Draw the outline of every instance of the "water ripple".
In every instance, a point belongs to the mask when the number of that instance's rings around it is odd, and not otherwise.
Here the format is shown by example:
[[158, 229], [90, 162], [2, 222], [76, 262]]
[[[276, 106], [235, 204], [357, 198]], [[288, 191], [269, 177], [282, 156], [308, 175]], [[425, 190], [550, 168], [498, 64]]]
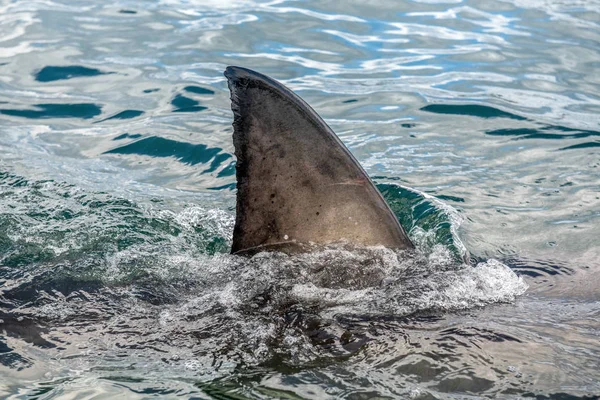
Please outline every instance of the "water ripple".
[[[599, 391], [598, 286], [600, 218], [600, 123], [600, 3], [581, 0], [451, 0], [304, 2], [277, 0], [120, 0], [115, 3], [75, 0], [0, 1], [0, 327], [0, 397], [80, 396], [243, 397], [361, 397], [430, 398], [481, 397], [595, 398]], [[274, 256], [245, 261], [227, 255], [233, 223], [235, 178], [229, 93], [222, 72], [230, 64], [250, 67], [273, 76], [299, 93], [331, 125], [379, 185], [414, 239], [426, 252], [408, 260], [380, 249], [370, 254], [337, 249], [310, 258]], [[453, 264], [468, 248], [478, 266], [470, 269]], [[334, 259], [333, 275], [318, 265]], [[527, 284], [531, 289], [513, 303]]]

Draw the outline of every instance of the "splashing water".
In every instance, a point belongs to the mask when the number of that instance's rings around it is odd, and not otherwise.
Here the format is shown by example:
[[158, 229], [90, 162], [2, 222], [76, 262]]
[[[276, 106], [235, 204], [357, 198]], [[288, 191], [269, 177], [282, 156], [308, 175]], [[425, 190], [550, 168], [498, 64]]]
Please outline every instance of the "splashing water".
[[[185, 207], [179, 212], [140, 206], [132, 202], [99, 193], [87, 193], [72, 186], [50, 182], [32, 182], [5, 172], [1, 178], [5, 196], [0, 216], [11, 219], [13, 226], [5, 231], [2, 257], [3, 299], [10, 308], [2, 316], [4, 328], [15, 335], [24, 321], [39, 330], [37, 341], [50, 334], [58, 343], [70, 342], [78, 351], [74, 355], [80, 370], [117, 368], [123, 357], [155, 364], [167, 353], [169, 374], [224, 376], [241, 364], [257, 366], [276, 361], [296, 367], [354, 354], [369, 343], [363, 331], [343, 321], [356, 318], [402, 318], [425, 312], [452, 312], [494, 303], [513, 302], [528, 286], [506, 266], [494, 259], [472, 266], [460, 263], [450, 247], [438, 244], [428, 248], [423, 244], [414, 251], [395, 251], [381, 247], [353, 248], [342, 244], [306, 254], [259, 253], [250, 259], [227, 254], [234, 216], [225, 210]], [[452, 224], [449, 207], [421, 213], [429, 225], [434, 213], [439, 223]], [[67, 368], [72, 365], [72, 357], [64, 364], [59, 356], [53, 367]], [[421, 197], [416, 203], [420, 208], [425, 200], [433, 208], [432, 197]], [[421, 227], [418, 235], [430, 235]], [[128, 375], [146, 374], [146, 369]], [[165, 367], [154, 366], [165, 375]], [[457, 244], [458, 237], [447, 239]], [[415, 220], [415, 227], [424, 221]]]

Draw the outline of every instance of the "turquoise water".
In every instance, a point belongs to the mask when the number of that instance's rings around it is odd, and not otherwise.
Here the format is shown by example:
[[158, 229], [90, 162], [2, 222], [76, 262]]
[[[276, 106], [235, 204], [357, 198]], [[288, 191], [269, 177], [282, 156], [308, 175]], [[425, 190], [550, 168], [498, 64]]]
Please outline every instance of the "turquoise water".
[[[600, 395], [600, 73], [600, 2], [535, 0], [352, 2], [271, 1], [122, 0], [116, 1], [0, 1], [0, 398], [14, 399], [195, 398], [383, 398], [450, 399], [480, 398], [595, 399]], [[328, 122], [373, 178], [418, 247], [410, 254], [379, 248], [361, 249], [333, 248], [306, 255], [260, 254], [251, 259], [228, 255], [235, 214], [235, 178], [229, 93], [222, 73], [227, 65], [241, 65], [272, 76], [297, 92]], [[467, 248], [474, 265], [461, 263]]]

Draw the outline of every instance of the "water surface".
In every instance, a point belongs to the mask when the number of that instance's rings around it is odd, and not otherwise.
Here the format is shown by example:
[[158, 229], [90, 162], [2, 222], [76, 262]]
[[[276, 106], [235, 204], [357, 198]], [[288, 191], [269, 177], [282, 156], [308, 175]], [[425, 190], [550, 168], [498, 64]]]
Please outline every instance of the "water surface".
[[[0, 397], [12, 399], [121, 398], [393, 398], [438, 399], [491, 398], [596, 399], [600, 394], [600, 240], [600, 5], [597, 1], [429, 0], [388, 2], [132, 0], [112, 2], [50, 0], [0, 3]], [[298, 92], [330, 125], [374, 179], [418, 248], [411, 254], [379, 248], [351, 249], [341, 246], [306, 255], [260, 254], [250, 260], [228, 255], [235, 212], [235, 176], [229, 94], [222, 72], [227, 65], [241, 65], [268, 74]], [[460, 262], [467, 248], [474, 261], [472, 266]]]

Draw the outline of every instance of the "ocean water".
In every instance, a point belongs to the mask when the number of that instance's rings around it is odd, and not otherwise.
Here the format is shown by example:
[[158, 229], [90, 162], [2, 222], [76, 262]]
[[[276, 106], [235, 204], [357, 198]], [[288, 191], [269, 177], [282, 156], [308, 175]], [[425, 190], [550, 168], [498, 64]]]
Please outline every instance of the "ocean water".
[[[596, 0], [233, 1], [167, 0], [150, 1], [0, 0], [0, 399], [255, 399], [369, 398], [450, 399], [599, 399], [600, 391], [600, 3]], [[379, 248], [354, 249], [341, 245], [313, 253], [291, 256], [263, 252], [250, 259], [228, 255], [235, 215], [235, 174], [229, 94], [223, 73], [227, 65], [245, 66], [272, 76], [297, 92], [322, 116], [365, 167], [418, 247], [413, 253]], [[461, 262], [469, 251], [471, 264]]]

